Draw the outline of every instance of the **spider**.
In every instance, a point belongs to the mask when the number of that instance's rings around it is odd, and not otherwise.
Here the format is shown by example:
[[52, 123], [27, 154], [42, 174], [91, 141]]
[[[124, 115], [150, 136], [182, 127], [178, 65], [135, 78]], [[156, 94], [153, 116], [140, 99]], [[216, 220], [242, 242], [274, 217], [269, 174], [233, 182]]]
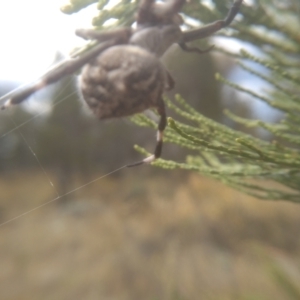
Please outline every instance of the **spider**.
[[73, 73], [82, 68], [80, 83], [80, 87], [83, 98], [89, 107], [99, 119], [118, 118], [135, 114], [150, 108], [155, 108], [160, 116], [158, 127], [156, 147], [152, 155], [138, 162], [126, 166], [131, 167], [152, 162], [161, 156], [163, 141], [163, 132], [167, 124], [165, 107], [162, 97], [164, 91], [172, 89], [175, 83], [171, 76], [162, 64], [159, 59], [173, 43], [177, 43], [184, 51], [204, 53], [211, 49], [202, 50], [194, 47], [189, 47], [186, 43], [194, 40], [206, 38], [215, 32], [229, 25], [233, 20], [238, 12], [243, 0], [235, 0], [225, 19], [216, 21], [203, 27], [191, 30], [181, 31], [180, 26], [183, 22], [179, 13], [186, 0], [167, 0], [163, 3], [152, 0], [141, 0], [136, 16], [136, 28], [119, 28], [103, 32], [92, 29], [78, 29], [75, 34], [85, 39], [97, 41], [97, 45], [82, 54], [68, 60], [54, 67], [36, 82], [22, 89], [7, 95], [2, 109], [20, 103], [40, 89], [59, 80], [63, 77]]

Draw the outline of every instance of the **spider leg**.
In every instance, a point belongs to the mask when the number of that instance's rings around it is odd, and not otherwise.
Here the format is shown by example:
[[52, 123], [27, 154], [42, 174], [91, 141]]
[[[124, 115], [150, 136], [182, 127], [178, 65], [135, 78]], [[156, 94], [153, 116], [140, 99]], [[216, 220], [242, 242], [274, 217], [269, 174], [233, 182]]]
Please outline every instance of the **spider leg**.
[[49, 71], [38, 81], [24, 88], [8, 94], [2, 97], [0, 100], [8, 99], [1, 107], [2, 110], [12, 105], [18, 104], [22, 102], [31, 95], [37, 91], [50, 84], [54, 83], [58, 81], [62, 78], [66, 76], [75, 72], [92, 59], [108, 48], [115, 45], [119, 44], [118, 40], [114, 39], [97, 45], [79, 57], [67, 60], [55, 66]]
[[153, 13], [151, 10], [151, 8], [155, 2], [155, 0], [142, 0], [139, 5], [136, 15], [136, 20], [138, 25], [143, 25], [148, 24], [153, 22]]
[[116, 28], [118, 29], [114, 29], [107, 31], [103, 31], [92, 29], [77, 29], [75, 32], [76, 35], [84, 39], [89, 40], [98, 40], [96, 41], [102, 42], [113, 39], [118, 39], [118, 41], [125, 43], [127, 43], [129, 39], [132, 34], [132, 32], [131, 28]]
[[146, 163], [148, 164], [159, 158], [161, 156], [163, 143], [163, 132], [166, 127], [167, 121], [165, 107], [163, 100], [161, 99], [159, 106], [157, 108], [158, 113], [160, 116], [160, 120], [158, 125], [157, 140], [156, 146], [154, 152], [154, 154], [150, 156], [139, 162], [127, 165], [127, 167], [133, 167], [141, 165]]
[[182, 18], [178, 14], [184, 4], [185, 4], [186, 0], [165, 0], [167, 1], [157, 3], [155, 0], [141, 0], [136, 16], [136, 19], [138, 27], [142, 27], [144, 26], [149, 27], [165, 24], [174, 24], [174, 20], [180, 24], [182, 23]]
[[174, 89], [175, 85], [175, 81], [169, 72], [170, 71], [165, 70], [167, 79], [167, 84], [165, 88], [165, 90], [170, 91], [170, 90]]
[[196, 52], [200, 54], [203, 54], [208, 52], [215, 46], [213, 45], [204, 50], [201, 49], [197, 47], [190, 47], [188, 46], [184, 43], [179, 43], [179, 45], [181, 48], [183, 50], [187, 52]]
[[[165, 105], [162, 99], [160, 105], [157, 110], [159, 115], [160, 115], [160, 120], [158, 126], [157, 138], [157, 142], [156, 147], [154, 153], [154, 159], [156, 159], [160, 157], [161, 156], [163, 141], [163, 131], [165, 130], [167, 123]], [[147, 159], [148, 158], [144, 159], [147, 160]]]
[[180, 44], [188, 42], [199, 39], [202, 39], [208, 37], [217, 31], [225, 27], [229, 26], [235, 17], [238, 13], [243, 0], [235, 0], [228, 14], [224, 20], [219, 20], [205, 26], [201, 28], [185, 31], [182, 33], [182, 37], [180, 41], [178, 43]]
[[168, 0], [154, 7], [154, 13], [157, 17], [164, 18], [165, 18], [169, 16], [173, 16], [179, 12], [184, 4], [185, 4], [186, 0]]

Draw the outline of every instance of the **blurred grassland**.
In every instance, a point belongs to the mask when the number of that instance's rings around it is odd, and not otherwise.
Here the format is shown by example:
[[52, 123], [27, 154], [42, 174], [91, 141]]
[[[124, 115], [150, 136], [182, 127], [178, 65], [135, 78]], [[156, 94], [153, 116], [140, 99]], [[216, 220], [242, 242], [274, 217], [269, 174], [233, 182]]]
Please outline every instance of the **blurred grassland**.
[[[287, 299], [298, 299], [300, 276], [300, 207], [291, 203], [259, 201], [233, 190], [207, 178], [180, 172], [171, 174], [162, 172], [155, 176], [144, 175], [143, 169], [122, 170], [119, 177], [107, 177], [70, 194], [66, 203], [62, 204], [55, 202], [34, 211], [12, 222], [0, 227], [0, 298], [4, 300], [65, 299], [89, 299], [144, 300], [167, 299], [173, 300], [212, 299], [278, 300]], [[55, 198], [55, 194], [41, 173], [34, 171], [19, 172], [0, 179], [0, 194], [1, 223]], [[74, 182], [74, 188], [86, 183], [78, 180]]]

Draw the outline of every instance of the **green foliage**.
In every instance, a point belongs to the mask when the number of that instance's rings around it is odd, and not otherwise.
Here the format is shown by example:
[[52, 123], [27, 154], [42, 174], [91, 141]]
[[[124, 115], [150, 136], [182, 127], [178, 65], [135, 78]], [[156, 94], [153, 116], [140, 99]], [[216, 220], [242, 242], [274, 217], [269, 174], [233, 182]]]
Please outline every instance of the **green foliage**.
[[98, 14], [93, 18], [92, 23], [95, 26], [102, 28], [103, 24], [107, 21], [111, 19], [116, 19], [114, 26], [127, 26], [131, 25], [134, 21], [134, 15], [138, 2], [127, 0], [118, 1], [115, 5], [111, 5], [111, 2], [108, 0], [70, 0], [70, 2], [61, 7], [61, 12], [68, 14], [76, 13], [90, 5], [90, 4], [97, 3]]
[[[169, 126], [165, 133], [165, 141], [172, 143], [191, 150], [197, 151], [200, 155], [189, 155], [184, 163], [181, 163], [160, 159], [154, 164], [163, 168], [170, 169], [180, 168], [188, 170], [192, 170], [215, 178], [235, 188], [259, 198], [278, 200], [282, 199], [295, 202], [299, 202], [299, 192], [283, 192], [283, 191], [258, 185], [248, 181], [250, 179], [270, 180], [278, 182], [288, 187], [297, 191], [299, 190], [299, 169], [300, 165], [299, 154], [297, 150], [285, 146], [278, 142], [274, 142], [270, 143], [231, 129], [205, 117], [191, 107], [179, 96], [176, 96], [177, 103], [175, 104], [166, 99], [167, 105], [180, 116], [185, 118], [187, 122], [192, 121], [192, 126], [169, 118], [168, 122]], [[134, 122], [142, 126], [150, 126], [155, 128], [156, 124], [152, 121], [143, 115], [139, 115], [132, 118]], [[236, 120], [240, 120], [247, 123], [261, 123], [261, 121], [249, 121], [235, 117]], [[277, 125], [266, 124], [275, 130]], [[145, 153], [141, 148], [135, 147], [138, 150]]]
[[[208, 119], [188, 105], [180, 96], [176, 96], [176, 103], [172, 103], [166, 99], [168, 106], [180, 116], [184, 118], [187, 122], [179, 122], [169, 118], [169, 127], [166, 131], [166, 141], [194, 151], [196, 154], [187, 156], [186, 161], [182, 163], [161, 159], [153, 164], [165, 168], [180, 168], [195, 171], [215, 178], [237, 189], [259, 198], [273, 200], [286, 200], [300, 203], [300, 157], [299, 148], [300, 142], [299, 131], [300, 87], [299, 60], [299, 35], [296, 30], [300, 26], [298, 17], [299, 7], [299, 1], [290, 1], [284, 4], [276, 1], [260, 1], [251, 6], [244, 5], [241, 11], [241, 18], [233, 23], [231, 35], [241, 41], [256, 46], [255, 55], [242, 49], [238, 55], [219, 48], [216, 50], [237, 58], [240, 67], [263, 80], [271, 87], [266, 94], [254, 89], [249, 89], [229, 81], [219, 74], [215, 75], [217, 79], [236, 90], [245, 93], [266, 103], [270, 106], [284, 113], [282, 120], [277, 125], [261, 121], [242, 118], [226, 110], [226, 115], [236, 122], [248, 127], [262, 128], [268, 131], [274, 139], [270, 143], [231, 129]], [[192, 11], [187, 4], [187, 12], [192, 12], [193, 17], [198, 18], [198, 11], [205, 12], [206, 17], [208, 8], [201, 9], [194, 2]], [[153, 123], [143, 117], [132, 118], [137, 124], [155, 127]], [[249, 61], [260, 66], [260, 71], [247, 65]], [[210, 12], [212, 17], [220, 16], [214, 10]], [[220, 5], [220, 1], [215, 1], [216, 10]], [[276, 188], [271, 182], [277, 182]], [[141, 148], [136, 147], [139, 151], [144, 152]], [[223, 8], [217, 11], [224, 12]], [[225, 30], [219, 34], [224, 35]]]
[[91, 4], [98, 2], [97, 0], [70, 0], [70, 2], [61, 7], [61, 11], [67, 14], [70, 14], [75, 13], [79, 11], [84, 8], [85, 8]]
[[[181, 122], [169, 119], [169, 125], [165, 134], [165, 141], [191, 150], [193, 154], [187, 156], [185, 162], [178, 162], [160, 159], [152, 164], [160, 167], [169, 169], [180, 168], [195, 171], [215, 178], [235, 188], [259, 198], [266, 199], [300, 202], [300, 158], [299, 151], [300, 139], [299, 135], [300, 89], [299, 59], [300, 51], [299, 18], [300, 4], [298, 0], [283, 1], [271, 0], [262, 0], [244, 3], [239, 14], [230, 27], [217, 33], [218, 36], [229, 36], [238, 40], [246, 45], [251, 45], [251, 51], [242, 50], [238, 54], [215, 46], [215, 51], [236, 58], [238, 65], [246, 71], [266, 82], [269, 90], [263, 93], [254, 88], [249, 89], [232, 82], [217, 74], [216, 78], [225, 84], [238, 91], [260, 100], [283, 113], [283, 117], [279, 124], [273, 124], [261, 121], [242, 118], [228, 111], [224, 112], [233, 120], [246, 127], [262, 128], [268, 131], [272, 137], [272, 141], [264, 141], [234, 130], [208, 119], [188, 105], [182, 98], [178, 96], [175, 104], [166, 99], [168, 107], [187, 122]], [[137, 3], [126, 0], [121, 1], [115, 5], [105, 6], [108, 2], [103, 0], [98, 2], [99, 14], [93, 21], [93, 25], [100, 27], [108, 20], [112, 18], [117, 19], [115, 26], [127, 26], [132, 24]], [[211, 5], [207, 6], [203, 1], [192, 1], [183, 7], [185, 15], [205, 24], [224, 17], [233, 1], [213, 0]], [[156, 128], [157, 124], [142, 114], [131, 118], [138, 125]], [[95, 1], [73, 1], [74, 12]], [[145, 149], [135, 146], [140, 152], [146, 153]], [[254, 63], [260, 68], [253, 68]], [[187, 27], [192, 28], [189, 21]], [[278, 183], [274, 186], [270, 181]], [[284, 185], [282, 190], [279, 184]]]

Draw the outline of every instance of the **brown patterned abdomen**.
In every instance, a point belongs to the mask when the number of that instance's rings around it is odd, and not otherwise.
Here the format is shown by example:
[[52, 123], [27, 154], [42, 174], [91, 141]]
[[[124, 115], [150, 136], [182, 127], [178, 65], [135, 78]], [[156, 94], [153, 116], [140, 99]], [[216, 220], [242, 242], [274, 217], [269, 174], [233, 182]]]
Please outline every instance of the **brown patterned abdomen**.
[[81, 88], [84, 100], [96, 115], [100, 119], [114, 118], [132, 115], [143, 111], [152, 107], [158, 107], [161, 101], [161, 96], [164, 90], [165, 84], [165, 71], [159, 60], [154, 55], [139, 47], [130, 45], [112, 46], [83, 68], [81, 80]]

